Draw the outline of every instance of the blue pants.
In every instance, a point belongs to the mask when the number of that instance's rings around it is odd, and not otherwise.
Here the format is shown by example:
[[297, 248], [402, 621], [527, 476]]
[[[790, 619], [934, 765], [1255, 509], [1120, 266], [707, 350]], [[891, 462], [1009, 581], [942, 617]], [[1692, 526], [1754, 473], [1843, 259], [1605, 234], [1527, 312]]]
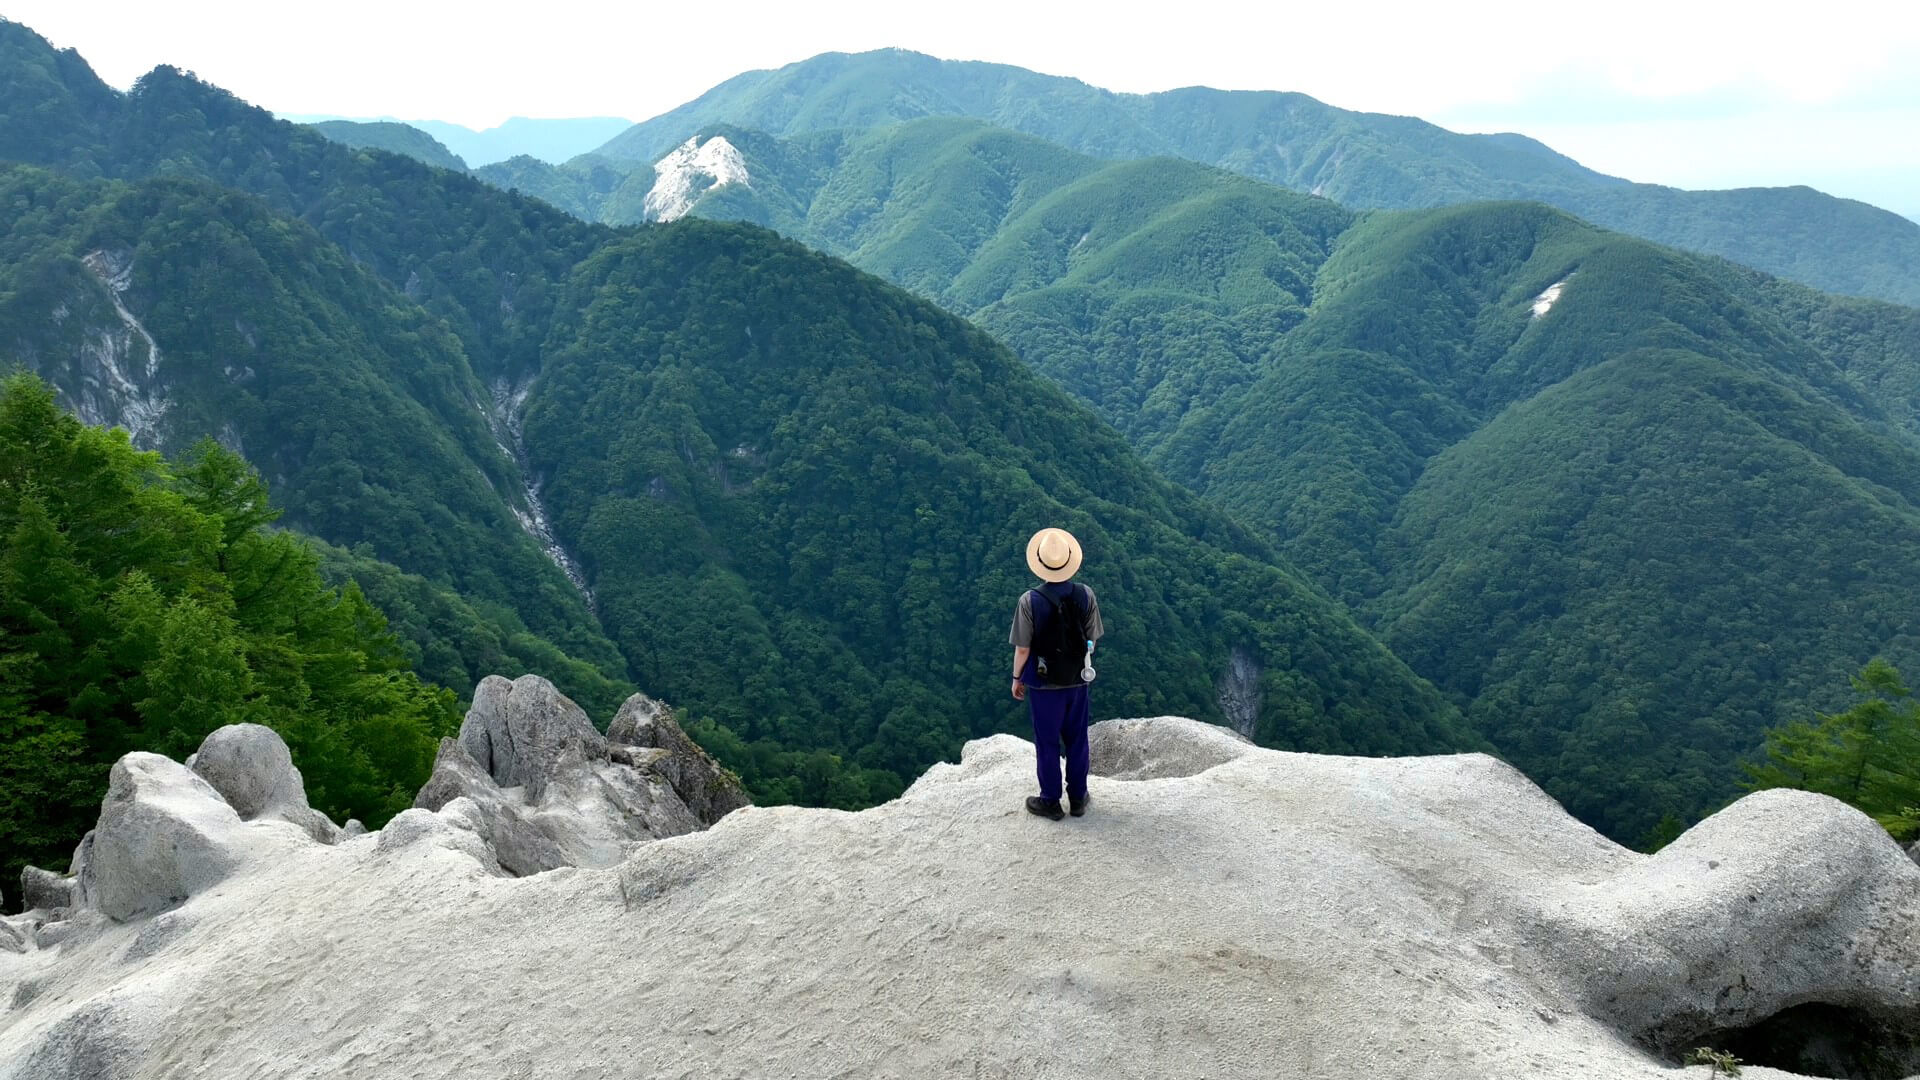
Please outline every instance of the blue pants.
[[1066, 756], [1066, 792], [1072, 799], [1085, 799], [1090, 765], [1088, 733], [1090, 711], [1088, 686], [1083, 686], [1061, 689], [1028, 688], [1027, 697], [1030, 705], [1037, 761], [1037, 772], [1041, 798], [1058, 801], [1063, 793], [1060, 760], [1063, 742]]

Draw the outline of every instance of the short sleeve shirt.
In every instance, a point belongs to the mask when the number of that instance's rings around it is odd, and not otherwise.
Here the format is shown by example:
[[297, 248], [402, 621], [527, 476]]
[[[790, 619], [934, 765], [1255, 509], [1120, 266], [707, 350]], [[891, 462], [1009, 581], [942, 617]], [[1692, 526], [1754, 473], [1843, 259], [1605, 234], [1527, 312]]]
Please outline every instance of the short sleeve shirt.
[[[1017, 604], [1010, 634], [1010, 644], [1019, 648], [1030, 648], [1033, 634], [1032, 589], [1022, 593]], [[1087, 620], [1089, 640], [1098, 640], [1104, 633], [1097, 598], [1090, 587], [1082, 585], [1088, 605]]]

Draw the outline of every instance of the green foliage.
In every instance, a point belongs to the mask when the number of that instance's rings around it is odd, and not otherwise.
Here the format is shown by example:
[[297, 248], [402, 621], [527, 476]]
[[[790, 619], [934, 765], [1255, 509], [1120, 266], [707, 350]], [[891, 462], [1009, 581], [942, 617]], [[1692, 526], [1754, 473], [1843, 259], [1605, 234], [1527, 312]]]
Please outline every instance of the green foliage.
[[335, 587], [353, 583], [384, 616], [405, 650], [410, 667], [426, 682], [460, 689], [463, 701], [485, 676], [535, 673], [549, 679], [596, 720], [606, 722], [636, 689], [628, 680], [608, 674], [607, 668], [576, 657], [530, 629], [514, 610], [504, 605], [462, 595], [449, 586], [399, 569], [374, 557], [367, 545], [351, 550], [316, 542], [322, 576]]
[[[485, 603], [508, 606], [535, 632], [618, 681], [625, 667], [577, 593], [515, 519], [524, 480], [499, 441], [500, 409], [447, 325], [387, 288], [311, 229], [272, 212], [259, 200], [191, 180], [79, 185], [38, 170], [0, 168], [0, 200], [21, 212], [0, 253], [0, 338], [94, 419], [133, 422], [127, 399], [165, 402], [140, 436], [146, 445], [178, 452], [207, 434], [244, 449], [256, 467], [274, 478], [290, 525], [344, 546], [366, 545], [371, 555]], [[120, 368], [135, 388], [115, 393], [95, 342], [118, 333], [129, 343]], [[107, 255], [128, 267], [125, 293], [115, 296], [84, 260]], [[162, 345], [156, 357], [122, 327], [121, 305]]]
[[468, 172], [466, 163], [426, 132], [406, 124], [394, 122], [363, 122], [339, 120], [313, 123], [311, 127], [333, 141], [352, 148], [380, 150], [405, 156], [430, 166], [461, 172]]
[[1487, 200], [1534, 199], [1578, 214], [1599, 224], [1676, 247], [1719, 255], [1828, 290], [1920, 305], [1920, 225], [1887, 211], [1802, 187], [1694, 192], [1626, 181], [1595, 172], [1531, 139], [1514, 134], [1462, 135], [1413, 118], [1347, 111], [1297, 93], [1226, 91], [1195, 87], [1144, 95], [1111, 93], [1080, 82], [1003, 65], [949, 61], [893, 49], [856, 54], [828, 53], [777, 70], [749, 72], [728, 80], [689, 103], [631, 128], [599, 149], [603, 157], [650, 164], [689, 137], [726, 124], [793, 139], [825, 132], [865, 132], [924, 117], [965, 118], [1038, 137], [1081, 153], [1112, 160], [1175, 155], [1360, 208], [1425, 208]]
[[593, 579], [603, 621], [630, 660], [639, 685], [687, 708], [707, 743], [762, 796], [851, 803], [888, 794], [968, 736], [1021, 728], [1023, 711], [1004, 694], [1006, 622], [1028, 578], [1018, 557], [1027, 536], [1045, 522], [1071, 527], [1090, 551], [1087, 576], [1109, 614], [1098, 699], [1115, 714], [1179, 713], [1221, 720], [1216, 689], [1234, 649], [1244, 650], [1263, 670], [1258, 738], [1269, 744], [1348, 752], [1404, 752], [1470, 744], [1445, 707], [1324, 597], [1269, 562], [1263, 544], [1151, 473], [1114, 433], [968, 325], [835, 262], [753, 228], [687, 221], [608, 246], [580, 267], [527, 417], [531, 464], [551, 478], [546, 490], [557, 530], [576, 548]]
[[1680, 837], [1686, 830], [1686, 822], [1676, 814], [1670, 811], [1662, 816], [1634, 847], [1638, 850], [1650, 854], [1657, 852]]
[[1707, 1047], [1700, 1047], [1691, 1051], [1684, 1061], [1685, 1065], [1700, 1065], [1708, 1067], [1711, 1076], [1721, 1076], [1736, 1077], [1742, 1075], [1742, 1063], [1739, 1058], [1729, 1053], [1714, 1050]]
[[266, 527], [276, 517], [260, 479], [238, 457], [208, 442], [174, 465], [131, 447], [124, 432], [90, 428], [58, 409], [51, 388], [29, 375], [13, 375], [0, 388], [0, 739], [7, 749], [0, 771], [0, 871], [15, 876], [26, 861], [58, 866], [96, 813], [111, 761], [133, 749], [185, 757], [214, 727], [248, 721], [273, 727], [287, 739], [314, 805], [339, 820], [352, 815], [376, 826], [407, 805], [430, 768], [437, 743], [457, 722], [454, 695], [408, 673], [405, 654], [357, 587], [328, 588], [319, 577], [319, 557], [303, 539]]
[[1897, 670], [1882, 658], [1874, 658], [1851, 680], [1861, 700], [1844, 711], [1782, 726], [1767, 734], [1766, 763], [1749, 767], [1749, 789], [1789, 787], [1830, 795], [1874, 817], [1903, 843], [1915, 839], [1920, 830], [1914, 808], [1920, 804], [1920, 704], [1901, 680]]
[[584, 220], [623, 226], [645, 220], [644, 201], [655, 180], [653, 168], [586, 155], [558, 166], [529, 156], [519, 156], [474, 169], [474, 175], [497, 188], [530, 196]]

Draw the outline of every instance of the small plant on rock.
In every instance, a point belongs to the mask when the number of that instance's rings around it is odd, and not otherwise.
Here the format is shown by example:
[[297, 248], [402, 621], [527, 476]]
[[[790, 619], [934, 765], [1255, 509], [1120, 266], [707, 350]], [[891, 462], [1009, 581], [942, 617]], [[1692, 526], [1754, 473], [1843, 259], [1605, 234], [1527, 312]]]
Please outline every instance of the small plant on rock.
[[1710, 1076], [1721, 1076], [1736, 1077], [1742, 1074], [1742, 1064], [1739, 1058], [1732, 1054], [1705, 1047], [1701, 1047], [1693, 1050], [1684, 1061], [1686, 1065], [1704, 1065], [1710, 1068]]

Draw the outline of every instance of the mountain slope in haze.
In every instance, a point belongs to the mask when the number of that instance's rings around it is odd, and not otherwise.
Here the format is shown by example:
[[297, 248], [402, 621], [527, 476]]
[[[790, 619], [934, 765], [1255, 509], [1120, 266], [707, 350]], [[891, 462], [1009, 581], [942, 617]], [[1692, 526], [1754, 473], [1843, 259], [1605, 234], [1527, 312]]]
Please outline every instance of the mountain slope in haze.
[[533, 118], [513, 117], [496, 126], [479, 130], [438, 120], [414, 121], [414, 126], [434, 137], [476, 168], [517, 157], [526, 156], [550, 163], [562, 162], [591, 151], [630, 126], [629, 119], [615, 117]]
[[340, 120], [316, 122], [308, 125], [334, 141], [358, 149], [379, 149], [403, 155], [431, 166], [465, 172], [469, 169], [466, 162], [433, 137], [418, 128], [396, 122], [360, 122]]
[[1073, 80], [991, 63], [946, 61], [898, 49], [856, 54], [828, 53], [775, 70], [743, 73], [672, 111], [636, 125], [596, 151], [602, 156], [651, 165], [688, 138], [723, 124], [787, 137], [833, 130], [863, 130], [932, 115], [963, 116], [1034, 135], [1103, 159], [1171, 155], [1207, 163], [1357, 207], [1410, 208], [1492, 199], [1535, 199], [1656, 242], [1722, 256], [1827, 290], [1920, 305], [1920, 225], [1884, 210], [1800, 188], [1693, 192], [1606, 177], [1522, 135], [1460, 135], [1413, 118], [1349, 112], [1295, 93], [1222, 91], [1197, 87], [1146, 95], [1115, 94]]
[[[627, 668], [688, 709], [696, 729], [768, 796], [854, 806], [886, 796], [965, 737], [1022, 722], [1005, 690], [1006, 624], [1025, 577], [1020, 545], [1041, 524], [1067, 524], [1084, 538], [1111, 616], [1100, 690], [1109, 707], [1221, 718], [1264, 741], [1347, 752], [1406, 752], [1477, 745], [1455, 710], [1325, 596], [1274, 561], [1270, 547], [1150, 470], [1112, 430], [968, 324], [848, 266], [748, 226], [687, 222], [620, 235], [404, 157], [344, 149], [169, 69], [159, 69], [87, 127], [40, 132], [53, 155], [126, 180], [79, 182], [21, 168], [13, 181], [32, 211], [9, 261], [10, 347], [79, 401], [121, 372], [133, 388], [112, 401], [149, 401], [159, 438], [223, 433], [279, 480], [294, 521], [431, 583], [453, 583], [475, 611], [497, 604], [533, 614], [550, 595], [571, 627], [528, 626], [558, 644], [614, 639]], [[546, 539], [573, 561], [590, 608], [539, 550]], [[412, 578], [384, 585], [436, 619]], [[258, 428], [207, 431], [233, 413]], [[104, 335], [118, 334], [108, 360], [88, 351]]]

